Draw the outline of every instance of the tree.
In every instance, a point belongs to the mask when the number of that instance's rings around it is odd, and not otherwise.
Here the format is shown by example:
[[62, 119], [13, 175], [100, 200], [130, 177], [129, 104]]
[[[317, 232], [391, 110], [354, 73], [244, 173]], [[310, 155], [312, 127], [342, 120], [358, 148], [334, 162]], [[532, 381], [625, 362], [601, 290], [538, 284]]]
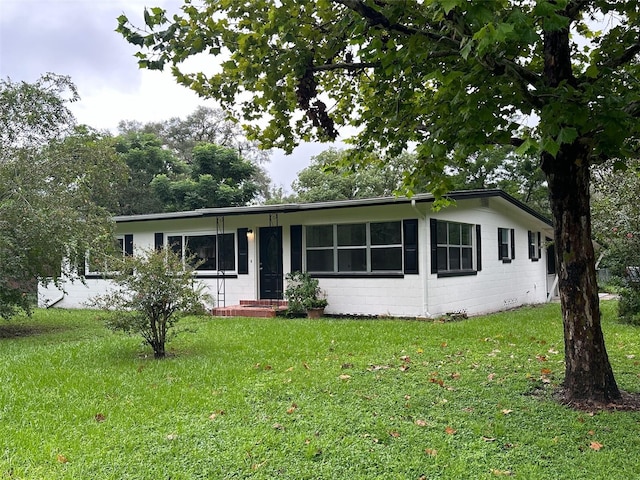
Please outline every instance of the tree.
[[[340, 125], [349, 124], [357, 128], [354, 144], [362, 153], [377, 150], [394, 155], [415, 144], [423, 186], [439, 197], [446, 193], [447, 184], [441, 181], [446, 168], [494, 145], [514, 145], [520, 153], [537, 154], [547, 181], [555, 229], [554, 237], [565, 338], [565, 394], [567, 402], [611, 402], [621, 398], [607, 354], [601, 327], [589, 206], [590, 166], [611, 157], [623, 161], [636, 152], [640, 128], [638, 3], [621, 0], [489, 0], [478, 2], [447, 0], [395, 2], [380, 0], [264, 1], [208, 1], [198, 7], [186, 1], [180, 14], [168, 19], [161, 7], [145, 10], [146, 31], [135, 29], [122, 14], [117, 30], [131, 43], [139, 46], [139, 66], [158, 70], [169, 64], [177, 81], [236, 110], [249, 125], [251, 133], [268, 147], [281, 146], [290, 151], [297, 141], [312, 139], [334, 140]], [[211, 74], [186, 72], [182, 62], [203, 52], [220, 58], [220, 68]], [[595, 32], [597, 19], [604, 31]], [[408, 187], [417, 185], [411, 176]]]
[[512, 146], [498, 146], [494, 148], [489, 148], [467, 158], [462, 163], [451, 168], [451, 189], [469, 189], [500, 188], [539, 212], [551, 218], [551, 212], [549, 206], [547, 185], [544, 173], [532, 155], [517, 155]]
[[385, 160], [371, 156], [364, 161], [352, 162], [349, 151], [334, 149], [329, 149], [313, 157], [310, 165], [298, 173], [298, 178], [291, 184], [294, 194], [288, 201], [309, 202], [314, 202], [386, 196], [392, 195], [402, 187], [404, 172], [411, 168], [415, 163], [415, 156], [405, 153], [393, 158]]
[[618, 307], [620, 317], [636, 325], [640, 324], [640, 272], [636, 267], [640, 265], [640, 162], [636, 160], [629, 163], [626, 169], [621, 170], [612, 162], [600, 166], [593, 171], [594, 181], [592, 196], [592, 207], [594, 235], [598, 243], [604, 248], [600, 265], [606, 267], [612, 276], [610, 282], [618, 284], [620, 296]]
[[93, 305], [105, 310], [108, 328], [141, 335], [146, 343], [153, 349], [155, 358], [164, 358], [166, 354], [165, 348], [168, 337], [180, 319], [190, 313], [204, 311], [203, 303], [207, 300], [202, 287], [197, 285], [194, 275], [195, 268], [188, 260], [185, 264], [181, 255], [167, 249], [143, 252], [139, 255], [126, 257], [111, 263], [116, 272], [113, 277], [114, 289], [91, 300]]
[[157, 175], [150, 184], [154, 193], [162, 203], [165, 211], [176, 211], [215, 207], [238, 206], [245, 205], [255, 198], [258, 191], [258, 186], [253, 180], [258, 168], [252, 163], [239, 157], [236, 151], [232, 149], [211, 144], [201, 144], [194, 147], [189, 177], [179, 177], [173, 180], [166, 175]]
[[170, 150], [163, 148], [162, 140], [156, 135], [152, 133], [144, 133], [134, 130], [117, 137], [115, 148], [127, 165], [129, 170], [129, 177], [127, 182], [120, 190], [117, 210], [113, 213], [124, 215], [154, 213], [165, 211], [165, 207], [150, 184], [157, 175], [169, 175], [173, 177], [183, 174], [188, 170], [188, 166], [177, 158]]
[[89, 249], [100, 252], [112, 246], [112, 224], [107, 210], [95, 204], [99, 197], [107, 201], [109, 189], [118, 182], [123, 171], [108, 138], [84, 128], [75, 129], [75, 121], [67, 106], [69, 102], [78, 99], [75, 87], [68, 77], [48, 74], [33, 83], [16, 83], [0, 79], [0, 209], [0, 317], [9, 318], [20, 310], [29, 311], [31, 305], [29, 295], [37, 281], [56, 281], [63, 273], [74, 276], [74, 265], [83, 260]]
[[143, 125], [138, 122], [120, 122], [119, 129], [121, 133], [139, 132], [144, 133], [153, 133], [162, 139], [164, 145], [178, 156], [184, 163], [190, 163], [193, 148], [202, 143], [210, 143], [233, 149], [242, 157], [259, 164], [268, 160], [269, 152], [259, 148], [256, 142], [247, 140], [245, 135], [240, 126], [229, 118], [229, 114], [223, 110], [200, 106], [185, 118], [173, 117], [165, 121], [147, 123]]
[[[238, 159], [237, 164], [252, 165], [250, 176], [253, 193], [249, 198], [268, 197], [270, 180], [267, 173], [260, 164], [268, 159], [269, 152], [258, 149], [254, 142], [248, 142], [238, 125], [229, 120], [223, 110], [200, 107], [185, 119], [174, 117], [165, 121], [143, 124], [132, 121], [122, 121], [119, 125], [122, 148], [131, 169], [131, 181], [123, 196], [122, 213], [145, 213], [237, 204], [237, 198], [231, 203], [212, 202], [196, 192], [205, 188], [205, 182], [198, 187], [198, 173], [194, 174], [195, 168], [194, 149], [207, 143], [223, 147]], [[237, 193], [246, 189], [246, 185], [231, 186]], [[225, 171], [216, 173], [214, 177], [227, 175]], [[156, 176], [160, 178], [151, 185]], [[171, 185], [175, 187], [172, 194]]]

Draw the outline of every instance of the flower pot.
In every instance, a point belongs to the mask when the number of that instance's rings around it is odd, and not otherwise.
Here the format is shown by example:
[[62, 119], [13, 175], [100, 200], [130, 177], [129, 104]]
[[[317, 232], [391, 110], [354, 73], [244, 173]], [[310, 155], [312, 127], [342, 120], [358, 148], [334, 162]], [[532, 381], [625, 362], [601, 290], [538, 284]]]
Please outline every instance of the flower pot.
[[322, 317], [324, 312], [324, 308], [313, 308], [307, 310], [307, 317], [310, 318], [320, 318]]

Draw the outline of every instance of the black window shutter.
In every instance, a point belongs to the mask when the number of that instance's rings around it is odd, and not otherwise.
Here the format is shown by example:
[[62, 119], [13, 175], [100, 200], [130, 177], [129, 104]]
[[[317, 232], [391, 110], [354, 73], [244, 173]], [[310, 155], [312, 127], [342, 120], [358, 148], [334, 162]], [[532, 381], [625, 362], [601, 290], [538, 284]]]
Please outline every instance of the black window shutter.
[[481, 271], [482, 270], [481, 241], [481, 227], [480, 225], [476, 225], [476, 251], [477, 265], [476, 269], [477, 271]]
[[133, 235], [131, 234], [128, 234], [124, 235], [124, 251], [126, 256], [132, 256], [133, 254]]
[[163, 248], [164, 240], [164, 234], [161, 232], [159, 232], [154, 234], [154, 246], [155, 250], [160, 250]]
[[431, 273], [438, 273], [438, 267], [437, 263], [438, 259], [437, 250], [437, 220], [432, 218], [430, 221], [430, 230], [431, 252]]
[[528, 258], [531, 259], [534, 257], [533, 233], [532, 231], [528, 231]]
[[248, 228], [237, 228], [238, 249], [237, 253], [238, 263], [238, 267], [237, 274], [249, 274], [248, 257], [248, 240], [247, 236]]
[[503, 259], [502, 252], [502, 237], [501, 232], [502, 234], [502, 228], [498, 227], [498, 252], [498, 260], [502, 260]]
[[290, 225], [290, 236], [291, 248], [290, 252], [291, 258], [291, 271], [302, 271], [303, 267], [302, 262], [303, 251], [302, 244], [302, 225]]
[[404, 245], [404, 274], [419, 274], [418, 248], [418, 219], [409, 219], [403, 221]]
[[511, 229], [510, 232], [511, 252], [511, 259], [515, 259], [515, 229]]

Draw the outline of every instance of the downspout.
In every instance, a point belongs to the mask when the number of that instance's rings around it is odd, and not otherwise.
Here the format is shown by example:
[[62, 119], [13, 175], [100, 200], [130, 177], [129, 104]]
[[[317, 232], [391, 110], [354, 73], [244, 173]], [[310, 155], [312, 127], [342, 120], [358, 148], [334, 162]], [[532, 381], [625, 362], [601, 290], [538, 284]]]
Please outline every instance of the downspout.
[[45, 308], [47, 309], [55, 307], [56, 305], [65, 299], [66, 295], [67, 294], [63, 291], [62, 290], [60, 298], [56, 299], [50, 303], [47, 304]]
[[[422, 302], [423, 306], [422, 308], [423, 314], [425, 318], [432, 318], [428, 311], [428, 294], [427, 296], [428, 281], [427, 283], [428, 278], [426, 266], [426, 261], [418, 271], [422, 271], [421, 277], [422, 283], [422, 292], [423, 298]], [[425, 229], [426, 228], [428, 217], [426, 213], [423, 214], [417, 207], [415, 199], [411, 199], [411, 205], [412, 209], [417, 213], [419, 218], [424, 220]], [[420, 249], [420, 253], [423, 253], [423, 249]]]

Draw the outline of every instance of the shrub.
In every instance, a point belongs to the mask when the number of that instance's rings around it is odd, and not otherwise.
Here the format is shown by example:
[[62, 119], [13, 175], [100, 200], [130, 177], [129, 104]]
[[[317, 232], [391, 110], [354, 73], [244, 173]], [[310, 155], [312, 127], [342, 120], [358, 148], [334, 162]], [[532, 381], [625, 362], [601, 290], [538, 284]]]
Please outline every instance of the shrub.
[[182, 257], [168, 249], [156, 251], [146, 251], [142, 256], [126, 257], [117, 264], [117, 272], [112, 279], [116, 288], [106, 294], [93, 298], [93, 305], [107, 311], [106, 323], [108, 328], [134, 334], [140, 334], [148, 345], [152, 347], [155, 358], [163, 358], [165, 354], [165, 346], [168, 335], [180, 318], [190, 313], [203, 311], [203, 302], [207, 301], [207, 296], [203, 292], [204, 288], [196, 283], [193, 275], [195, 268], [188, 262], [184, 263]]
[[294, 314], [305, 313], [308, 309], [325, 308], [328, 304], [323, 292], [319, 286], [319, 281], [308, 274], [299, 271], [296, 271], [286, 274], [287, 287], [284, 293], [285, 298], [288, 302], [288, 312]]

